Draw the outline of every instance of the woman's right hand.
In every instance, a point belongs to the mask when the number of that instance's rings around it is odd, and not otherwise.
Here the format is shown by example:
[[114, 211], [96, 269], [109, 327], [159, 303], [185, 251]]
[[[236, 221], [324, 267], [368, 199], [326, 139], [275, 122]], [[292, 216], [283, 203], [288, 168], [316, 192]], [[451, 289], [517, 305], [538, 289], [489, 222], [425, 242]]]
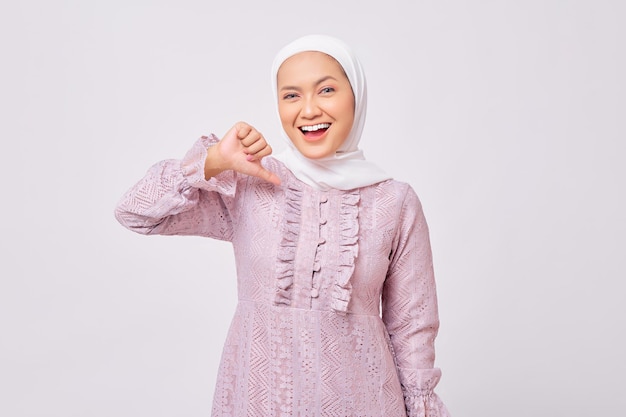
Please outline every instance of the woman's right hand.
[[226, 170], [233, 170], [240, 173], [258, 177], [279, 186], [281, 180], [273, 173], [265, 169], [261, 164], [261, 159], [271, 154], [272, 150], [270, 146], [266, 141], [261, 133], [245, 122], [238, 122], [229, 130], [217, 144], [209, 148], [207, 152], [207, 157], [205, 161], [205, 178], [208, 179]]

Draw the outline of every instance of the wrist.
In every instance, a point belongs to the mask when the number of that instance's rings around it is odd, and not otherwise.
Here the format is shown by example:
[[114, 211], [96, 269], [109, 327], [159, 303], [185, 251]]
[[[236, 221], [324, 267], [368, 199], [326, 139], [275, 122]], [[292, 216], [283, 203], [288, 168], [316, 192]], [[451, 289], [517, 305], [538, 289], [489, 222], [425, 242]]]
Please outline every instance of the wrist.
[[205, 161], [204, 169], [205, 179], [207, 180], [213, 177], [218, 175], [222, 172], [228, 170], [225, 161], [221, 158], [219, 150], [219, 143], [214, 145], [207, 148], [207, 155]]

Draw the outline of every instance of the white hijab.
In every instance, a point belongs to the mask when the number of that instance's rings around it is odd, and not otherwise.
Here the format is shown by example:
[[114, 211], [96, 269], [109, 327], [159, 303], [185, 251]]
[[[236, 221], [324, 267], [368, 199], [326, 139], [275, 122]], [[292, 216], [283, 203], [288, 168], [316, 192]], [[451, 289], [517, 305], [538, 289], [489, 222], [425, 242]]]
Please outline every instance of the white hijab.
[[[277, 73], [283, 62], [290, 57], [301, 52], [316, 51], [324, 53], [334, 58], [343, 68], [351, 85], [355, 100], [355, 110], [353, 126], [345, 141], [334, 155], [318, 159], [310, 159], [302, 155], [293, 144], [284, 130], [282, 134], [288, 145], [284, 151], [278, 154], [276, 158], [285, 164], [299, 180], [319, 190], [327, 190], [333, 188], [343, 190], [349, 190], [374, 184], [392, 178], [374, 164], [366, 161], [362, 151], [358, 147], [365, 121], [367, 98], [366, 80], [361, 64], [345, 43], [333, 37], [322, 35], [310, 35], [298, 39], [282, 48], [275, 58], [272, 68], [272, 81], [273, 93], [277, 98]], [[275, 103], [278, 109], [278, 99]]]

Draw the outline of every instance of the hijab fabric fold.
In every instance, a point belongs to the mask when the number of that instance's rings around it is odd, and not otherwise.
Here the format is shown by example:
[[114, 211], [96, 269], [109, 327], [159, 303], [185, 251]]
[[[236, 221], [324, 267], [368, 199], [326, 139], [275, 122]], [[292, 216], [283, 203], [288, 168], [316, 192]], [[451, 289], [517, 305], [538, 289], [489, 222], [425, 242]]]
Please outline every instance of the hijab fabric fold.
[[[327, 190], [332, 189], [349, 190], [374, 184], [392, 178], [375, 164], [366, 160], [362, 151], [358, 148], [365, 121], [367, 101], [367, 93], [365, 76], [361, 64], [347, 45], [338, 39], [324, 35], [309, 35], [296, 40], [281, 49], [274, 60], [272, 68], [272, 81], [273, 93], [277, 98], [277, 75], [280, 67], [288, 58], [301, 52], [314, 51], [325, 53], [335, 59], [342, 67], [351, 85], [355, 101], [355, 110], [353, 126], [344, 142], [335, 154], [328, 157], [317, 159], [310, 159], [301, 154], [293, 144], [283, 129], [283, 137], [288, 145], [284, 151], [274, 157], [285, 164], [299, 180], [319, 190]], [[278, 110], [278, 100], [275, 106]]]

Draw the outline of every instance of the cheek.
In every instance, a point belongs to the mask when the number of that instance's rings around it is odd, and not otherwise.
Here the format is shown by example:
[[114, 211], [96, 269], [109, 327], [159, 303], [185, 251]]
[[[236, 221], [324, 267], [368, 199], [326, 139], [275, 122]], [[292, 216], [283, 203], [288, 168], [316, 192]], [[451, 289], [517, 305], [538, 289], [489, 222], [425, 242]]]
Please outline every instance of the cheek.
[[293, 122], [294, 118], [292, 112], [289, 111], [289, 108], [285, 108], [284, 106], [280, 106], [278, 107], [279, 117], [284, 127], [289, 127], [293, 125]]
[[342, 97], [342, 99], [332, 102], [328, 110], [332, 112], [337, 117], [347, 121], [349, 121], [354, 118], [355, 105], [352, 97]]
[[282, 127], [284, 131], [287, 135], [289, 139], [293, 142], [299, 138], [297, 135], [301, 131], [294, 127], [294, 117], [288, 113], [283, 111], [279, 111], [279, 115]]
[[341, 103], [337, 103], [337, 104], [334, 110], [336, 116], [342, 123], [344, 129], [350, 130], [354, 121], [354, 105], [352, 100], [346, 100]]

